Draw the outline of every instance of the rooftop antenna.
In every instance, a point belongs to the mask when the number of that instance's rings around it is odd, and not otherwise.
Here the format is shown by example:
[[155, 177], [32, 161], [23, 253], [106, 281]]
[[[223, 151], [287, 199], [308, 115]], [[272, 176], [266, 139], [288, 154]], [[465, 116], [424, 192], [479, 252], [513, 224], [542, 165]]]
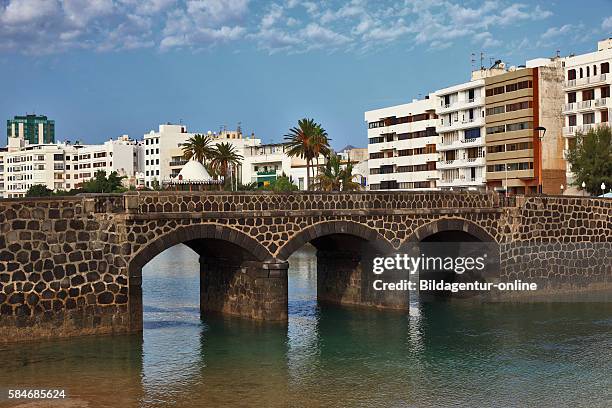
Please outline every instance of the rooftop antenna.
[[481, 51], [480, 54], [480, 62], [481, 68], [480, 68], [481, 70], [484, 69], [483, 60], [484, 62], [484, 52]]
[[471, 70], [474, 71], [475, 69], [475, 53], [471, 53]]
[[241, 121], [239, 121], [237, 125], [237, 130], [236, 130], [239, 135], [242, 134], [241, 123]]
[[556, 57], [559, 58], [560, 56], [560, 50], [556, 50]]
[[488, 58], [490, 59], [490, 64], [489, 64], [492, 68], [494, 61], [495, 61], [493, 57]]

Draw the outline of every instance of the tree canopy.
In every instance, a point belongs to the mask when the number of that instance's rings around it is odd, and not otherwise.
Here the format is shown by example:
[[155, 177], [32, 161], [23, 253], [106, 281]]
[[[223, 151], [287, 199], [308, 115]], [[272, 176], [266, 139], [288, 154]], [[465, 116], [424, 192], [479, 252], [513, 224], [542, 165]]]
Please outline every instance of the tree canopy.
[[606, 191], [612, 187], [612, 132], [610, 127], [606, 126], [591, 129], [587, 134], [577, 134], [574, 145], [570, 147], [567, 155], [567, 159], [571, 166], [571, 169], [574, 174], [574, 179], [573, 184], [581, 189], [584, 181], [586, 191], [593, 195], [598, 195], [602, 193], [601, 187], [602, 181], [607, 186]]
[[111, 172], [107, 178], [105, 170], [100, 170], [95, 173], [94, 178], [84, 183], [82, 187], [83, 191], [87, 193], [118, 193], [126, 191], [122, 184], [122, 181], [126, 176], [119, 176], [117, 172]]
[[26, 197], [48, 197], [52, 195], [53, 195], [53, 190], [49, 189], [46, 185], [42, 184], [35, 184], [30, 187], [26, 193]]

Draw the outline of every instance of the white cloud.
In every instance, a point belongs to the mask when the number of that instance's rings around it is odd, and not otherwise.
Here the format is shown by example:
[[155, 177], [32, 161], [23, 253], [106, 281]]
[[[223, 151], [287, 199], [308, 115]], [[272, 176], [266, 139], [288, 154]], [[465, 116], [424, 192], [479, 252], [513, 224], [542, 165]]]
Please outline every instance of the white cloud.
[[[260, 0], [256, 1], [244, 0], [0, 0], [0, 49], [32, 53], [44, 48], [47, 52], [60, 52], [76, 48], [103, 51], [113, 51], [149, 47], [165, 50], [180, 48], [192, 50], [216, 46], [247, 47], [254, 45], [269, 52], [304, 52], [315, 49], [359, 51], [377, 49], [384, 45], [403, 42], [408, 48], [418, 46], [436, 50], [450, 47], [457, 41], [467, 41], [485, 48], [501, 47], [500, 30], [521, 29], [534, 21], [546, 19], [552, 15], [550, 11], [530, 2], [514, 3], [510, 0], [474, 0], [467, 2], [456, 0], [348, 0], [344, 1], [312, 0]], [[542, 40], [551, 41], [556, 37], [571, 34], [562, 27], [547, 27]], [[612, 26], [612, 16], [602, 20], [601, 29], [609, 33]]]
[[602, 23], [602, 29], [607, 31], [610, 32], [612, 31], [612, 16], [608, 16], [610, 17], [605, 18]]
[[44, 18], [47, 18], [55, 15], [59, 13], [59, 6], [57, 2], [53, 0], [11, 0], [8, 4], [1, 14], [0, 13], [2, 23], [9, 25], [26, 24], [32, 23]]

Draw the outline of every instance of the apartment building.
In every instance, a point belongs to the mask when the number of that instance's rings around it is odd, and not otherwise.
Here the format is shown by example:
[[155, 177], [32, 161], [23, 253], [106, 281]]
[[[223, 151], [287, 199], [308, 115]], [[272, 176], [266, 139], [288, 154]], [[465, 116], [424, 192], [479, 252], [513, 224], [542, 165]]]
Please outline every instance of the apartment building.
[[[254, 183], [261, 187], [269, 184], [283, 174], [291, 177], [291, 166], [292, 158], [286, 155], [287, 145], [283, 143], [275, 144], [263, 144], [255, 146], [249, 146], [244, 149], [244, 159], [241, 166], [241, 179], [243, 184]], [[303, 177], [298, 180], [294, 180], [294, 183], [298, 184], [302, 190], [305, 189], [305, 182]]]
[[435, 92], [437, 104], [436, 111], [439, 118], [436, 130], [439, 135], [436, 149], [441, 155], [436, 167], [439, 171], [439, 179], [436, 185], [442, 189], [469, 190], [482, 190], [486, 188], [485, 135], [485, 80], [481, 78], [442, 89]]
[[[159, 126], [157, 133], [152, 130], [144, 136], [144, 182], [146, 187], [152, 187], [158, 182], [160, 186], [166, 181], [177, 176], [186, 163], [183, 152], [183, 147], [189, 138], [193, 137], [196, 133], [190, 133], [185, 125], [165, 124]], [[261, 145], [261, 140], [256, 138], [253, 134], [249, 137], [244, 137], [240, 130], [232, 131], [223, 130], [219, 132], [200, 132], [209, 135], [212, 140], [212, 145], [223, 142], [229, 142], [235, 146], [239, 154], [244, 155], [245, 147]]]
[[7, 120], [7, 146], [11, 138], [16, 138], [24, 140], [30, 144], [36, 144], [55, 143], [55, 122], [43, 115], [27, 114], [22, 116], [16, 116], [12, 119]]
[[[598, 42], [597, 52], [589, 53], [575, 56], [571, 56], [565, 60], [563, 88], [564, 96], [563, 114], [565, 143], [565, 152], [575, 144], [576, 133], [585, 133], [595, 127], [610, 124], [610, 115], [612, 107], [610, 96], [610, 90], [612, 83], [612, 75], [609, 68], [612, 63], [612, 38]], [[567, 163], [566, 172], [568, 187], [566, 191], [570, 194], [577, 193], [576, 187], [572, 186], [573, 176], [569, 163]]]
[[368, 127], [368, 150], [369, 186], [371, 190], [412, 189], [433, 189], [438, 188], [436, 182], [439, 177], [436, 169], [436, 165], [439, 156], [435, 148], [440, 140], [435, 128], [438, 123], [438, 117], [435, 112], [436, 102], [433, 93], [422, 100], [414, 100], [410, 103], [365, 112], [365, 117]]
[[487, 187], [500, 191], [507, 191], [512, 194], [535, 194], [542, 192], [549, 194], [558, 194], [565, 183], [564, 163], [562, 158], [563, 140], [561, 133], [561, 108], [563, 95], [561, 89], [563, 59], [558, 58], [527, 61], [527, 66], [510, 69], [507, 73], [485, 78], [485, 102]]
[[0, 147], [0, 199], [2, 198], [6, 198], [5, 192], [4, 171], [5, 162], [4, 161], [9, 148], [5, 147]]
[[37, 184], [43, 184], [53, 191], [80, 188], [84, 182], [92, 179], [98, 170], [104, 170], [108, 174], [114, 171], [133, 180], [138, 173], [142, 165], [143, 156], [140, 143], [130, 139], [124, 135], [115, 140], [110, 140], [101, 145], [86, 145], [62, 143], [52, 144], [28, 144], [22, 139], [9, 140], [9, 146], [3, 154], [4, 165], [2, 174], [4, 179], [3, 196], [7, 198], [25, 196], [29, 188]]

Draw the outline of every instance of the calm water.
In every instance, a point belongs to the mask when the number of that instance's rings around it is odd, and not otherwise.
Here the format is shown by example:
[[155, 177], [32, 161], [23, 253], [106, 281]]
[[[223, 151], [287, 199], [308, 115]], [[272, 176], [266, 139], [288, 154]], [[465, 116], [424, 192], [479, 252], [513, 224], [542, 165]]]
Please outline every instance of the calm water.
[[144, 314], [145, 326], [143, 336], [88, 338], [1, 347], [0, 387], [64, 388], [71, 397], [62, 404], [28, 403], [22, 407], [64, 406], [68, 407], [141, 406], [151, 407], [286, 406], [378, 407], [447, 406], [612, 406], [612, 303], [559, 303], [520, 305], [499, 304], [477, 305], [439, 303], [413, 304], [409, 314], [335, 308], [319, 308], [316, 301], [316, 259], [307, 248], [291, 257], [289, 327], [273, 324], [263, 325], [237, 319], [207, 318], [200, 322], [198, 267], [197, 257], [185, 246], [176, 246], [157, 257], [143, 270]]

